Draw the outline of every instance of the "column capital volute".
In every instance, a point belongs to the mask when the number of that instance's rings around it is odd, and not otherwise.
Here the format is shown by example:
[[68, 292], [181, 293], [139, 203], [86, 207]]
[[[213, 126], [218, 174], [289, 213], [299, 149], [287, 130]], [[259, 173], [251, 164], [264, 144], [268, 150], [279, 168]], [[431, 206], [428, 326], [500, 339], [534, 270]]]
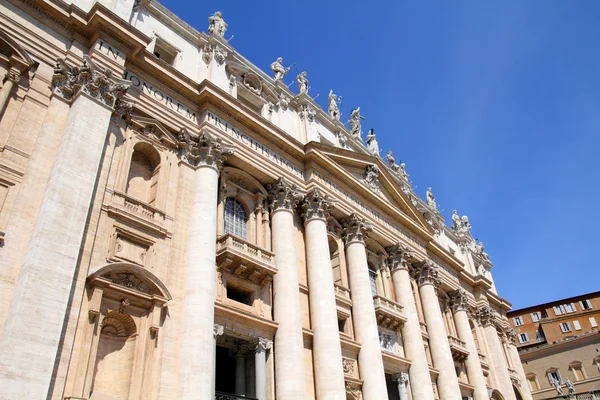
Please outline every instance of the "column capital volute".
[[273, 344], [271, 340], [263, 338], [258, 338], [254, 343], [253, 341], [253, 346], [254, 352], [266, 352], [266, 351], [271, 349]]
[[385, 249], [388, 254], [388, 266], [392, 272], [398, 269], [402, 269], [409, 270], [411, 260], [414, 258], [414, 254], [409, 247], [401, 243], [397, 243], [397, 244], [390, 246]]
[[464, 289], [461, 288], [449, 293], [449, 305], [453, 312], [456, 313], [460, 311], [468, 311], [468, 297], [467, 293]]
[[367, 222], [356, 213], [352, 213], [349, 218], [341, 221], [342, 227], [342, 235], [346, 245], [357, 242], [364, 244], [366, 239], [368, 235], [372, 230], [372, 225]]
[[224, 326], [222, 325], [214, 324], [213, 329], [213, 337], [215, 340], [220, 336], [224, 334]]
[[427, 259], [413, 265], [412, 275], [420, 287], [428, 284], [432, 285], [437, 289], [441, 284], [441, 280], [439, 276], [439, 267], [432, 261]]
[[235, 147], [222, 144], [221, 138], [213, 138], [206, 129], [202, 130], [199, 135], [193, 136], [188, 132], [186, 128], [182, 128], [179, 133], [178, 142], [180, 158], [194, 167], [205, 166], [214, 168], [219, 174], [222, 169], [225, 159], [235, 152]]
[[493, 310], [490, 306], [486, 305], [478, 308], [476, 312], [476, 317], [480, 325], [484, 326], [489, 326], [494, 324], [495, 320], [495, 315]]
[[305, 195], [301, 204], [302, 212], [302, 216], [307, 224], [310, 220], [317, 219], [326, 220], [334, 206], [335, 201], [326, 194], [322, 193], [319, 189], [315, 187], [309, 193]]
[[272, 212], [280, 210], [287, 210], [292, 211], [302, 199], [302, 196], [297, 189], [296, 185], [286, 182], [284, 178], [280, 177], [274, 184], [267, 185], [269, 206]]
[[408, 383], [409, 378], [409, 374], [406, 372], [401, 372], [392, 375], [392, 380], [393, 382], [405, 385]]

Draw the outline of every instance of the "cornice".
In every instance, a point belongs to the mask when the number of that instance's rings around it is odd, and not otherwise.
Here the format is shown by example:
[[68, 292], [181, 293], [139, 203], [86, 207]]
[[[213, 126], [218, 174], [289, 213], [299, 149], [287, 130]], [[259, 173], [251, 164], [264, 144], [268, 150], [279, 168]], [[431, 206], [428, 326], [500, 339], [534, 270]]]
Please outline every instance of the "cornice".
[[522, 362], [530, 361], [534, 359], [546, 356], [554, 353], [563, 351], [569, 347], [576, 346], [590, 342], [595, 342], [599, 340], [600, 332], [596, 331], [591, 333], [584, 334], [569, 340], [563, 340], [559, 342], [545, 345], [529, 350], [520, 350], [519, 353]]

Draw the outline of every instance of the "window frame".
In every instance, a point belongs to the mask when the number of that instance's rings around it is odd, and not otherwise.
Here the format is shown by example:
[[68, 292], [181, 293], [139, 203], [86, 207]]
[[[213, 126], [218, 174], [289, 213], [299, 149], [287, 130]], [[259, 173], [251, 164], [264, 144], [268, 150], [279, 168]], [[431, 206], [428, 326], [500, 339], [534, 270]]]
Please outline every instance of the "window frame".
[[590, 317], [589, 318], [588, 317], [590, 324], [592, 328], [596, 328], [598, 327], [598, 323], [595, 318], [596, 317]]
[[[551, 386], [553, 385], [553, 382], [558, 381], [560, 385], [561, 383], [562, 385], [562, 378], [560, 372], [557, 368], [555, 368], [548, 370], [546, 373], [548, 379]], [[553, 376], [555, 373], [558, 378], [559, 379], [554, 379]]]
[[531, 314], [531, 318], [532, 322], [539, 322], [541, 319], [541, 312], [534, 312], [532, 313]]
[[[564, 322], [560, 323], [560, 328], [562, 333], [567, 333], [572, 332], [571, 327], [571, 325], [569, 321]], [[566, 330], [565, 328], [566, 326]]]
[[523, 320], [522, 316], [516, 316], [518, 317], [514, 317], [513, 320], [514, 325], [517, 327], [523, 326]]
[[577, 331], [582, 329], [581, 325], [578, 320], [573, 320], [575, 321], [571, 321], [573, 322], [573, 326]]
[[[521, 344], [529, 342], [528, 334], [526, 333], [520, 333], [518, 336], [519, 341]], [[524, 336], [524, 341], [523, 339]]]
[[[231, 234], [244, 240], [248, 240], [248, 230], [249, 214], [244, 204], [234, 197], [227, 197], [224, 202], [224, 230], [225, 234]], [[235, 214], [239, 212], [244, 214]]]
[[593, 309], [592, 305], [589, 299], [587, 299], [585, 300], [579, 301], [580, 306], [582, 311], [586, 311], [592, 309]]

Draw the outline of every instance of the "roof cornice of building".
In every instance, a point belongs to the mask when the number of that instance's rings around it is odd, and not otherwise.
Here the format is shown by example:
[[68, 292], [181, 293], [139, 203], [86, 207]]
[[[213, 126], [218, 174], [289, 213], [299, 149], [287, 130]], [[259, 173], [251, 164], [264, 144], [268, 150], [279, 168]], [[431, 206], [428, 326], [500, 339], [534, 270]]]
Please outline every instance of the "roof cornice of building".
[[564, 350], [569, 347], [575, 345], [580, 345], [585, 343], [599, 340], [600, 331], [595, 331], [593, 332], [587, 332], [576, 337], [575, 338], [562, 340], [557, 342], [544, 344], [527, 349], [519, 349], [520, 358], [522, 362], [528, 361]]
[[526, 313], [530, 311], [537, 310], [543, 308], [548, 308], [553, 306], [575, 301], [579, 301], [581, 299], [586, 299], [591, 298], [600, 297], [600, 291], [596, 291], [594, 292], [590, 292], [566, 298], [556, 300], [549, 302], [543, 303], [514, 310], [509, 313], [509, 317], [510, 316], [518, 315]]

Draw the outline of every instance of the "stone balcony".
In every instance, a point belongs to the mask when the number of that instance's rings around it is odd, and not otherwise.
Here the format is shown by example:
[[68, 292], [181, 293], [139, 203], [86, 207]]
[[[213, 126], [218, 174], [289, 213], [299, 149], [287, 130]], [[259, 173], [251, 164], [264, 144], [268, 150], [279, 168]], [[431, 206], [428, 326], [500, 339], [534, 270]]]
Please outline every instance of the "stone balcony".
[[115, 191], [111, 192], [106, 192], [111, 194], [111, 199], [109, 203], [102, 206], [108, 214], [125, 221], [134, 225], [141, 226], [153, 232], [162, 236], [170, 236], [171, 226], [172, 219], [168, 218], [165, 212], [133, 197], [123, 192]]
[[336, 303], [343, 306], [350, 307], [352, 306], [351, 294], [349, 289], [343, 286], [334, 283], [334, 287], [336, 299]]
[[458, 338], [449, 335], [448, 338], [449, 343], [452, 355], [454, 360], [457, 361], [462, 362], [469, 356], [469, 352], [466, 348], [466, 343]]
[[394, 331], [400, 328], [407, 320], [403, 313], [403, 307], [397, 303], [376, 294], [373, 298], [378, 325], [384, 328], [389, 329]]
[[277, 272], [274, 262], [274, 254], [232, 234], [226, 234], [221, 236], [217, 239], [216, 260], [218, 266], [229, 271], [233, 274], [242, 278], [260, 285], [266, 284], [271, 281], [273, 277]]
[[481, 353], [478, 353], [478, 355], [480, 362], [481, 365], [484, 370], [489, 370], [490, 368], [487, 357]]

